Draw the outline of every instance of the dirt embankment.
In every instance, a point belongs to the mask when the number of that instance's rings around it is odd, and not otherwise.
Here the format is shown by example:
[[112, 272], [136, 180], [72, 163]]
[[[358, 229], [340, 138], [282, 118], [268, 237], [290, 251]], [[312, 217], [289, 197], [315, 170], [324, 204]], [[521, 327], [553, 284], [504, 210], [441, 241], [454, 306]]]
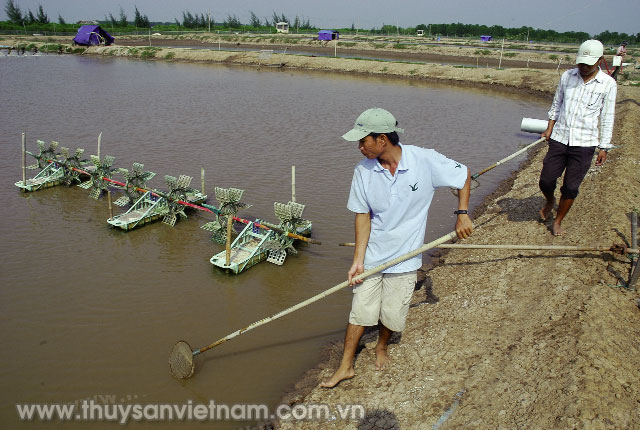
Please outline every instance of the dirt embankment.
[[[443, 255], [438, 266], [423, 268], [421, 289], [415, 293], [406, 329], [389, 347], [393, 365], [383, 373], [374, 370], [375, 331], [364, 336], [355, 364], [357, 376], [331, 390], [316, 388], [319, 381], [333, 373], [341, 353], [341, 344], [331, 345], [328, 359], [309, 371], [283, 400], [291, 405], [321, 403], [335, 409], [338, 405], [361, 404], [367, 409], [364, 419], [314, 422], [284, 422], [267, 425], [290, 429], [339, 428], [351, 429], [448, 428], [613, 429], [640, 428], [640, 310], [637, 305], [638, 293], [621, 287], [629, 277], [629, 257], [612, 253], [475, 250], [454, 250]], [[463, 243], [487, 244], [606, 245], [631, 242], [629, 213], [640, 208], [640, 88], [625, 80], [619, 87], [613, 143], [620, 147], [610, 152], [605, 166], [591, 169], [563, 226], [568, 233], [562, 237], [551, 236], [548, 223], [538, 221], [538, 211], [544, 201], [537, 184], [545, 147], [531, 153], [529, 161], [486, 201], [482, 210], [475, 215], [476, 232]], [[447, 66], [296, 56], [260, 56], [260, 53], [117, 46], [89, 48], [84, 55], [125, 56], [172, 61], [216, 62], [251, 66], [325, 70], [329, 72], [392, 76], [404, 79], [422, 79], [468, 86], [496, 86], [513, 91], [543, 95], [550, 100], [560, 75], [554, 70], [459, 68]]]

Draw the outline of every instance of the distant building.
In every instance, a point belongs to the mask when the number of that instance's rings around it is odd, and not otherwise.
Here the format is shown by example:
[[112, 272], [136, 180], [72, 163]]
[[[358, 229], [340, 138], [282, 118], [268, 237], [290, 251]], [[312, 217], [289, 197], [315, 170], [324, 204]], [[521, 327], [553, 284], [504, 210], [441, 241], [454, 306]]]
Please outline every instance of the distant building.
[[279, 22], [277, 23], [276, 24], [276, 32], [279, 33], [289, 33], [289, 24], [286, 22]]
[[79, 21], [75, 24], [82, 25], [99, 25], [98, 21], [92, 20], [82, 20], [84, 21]]

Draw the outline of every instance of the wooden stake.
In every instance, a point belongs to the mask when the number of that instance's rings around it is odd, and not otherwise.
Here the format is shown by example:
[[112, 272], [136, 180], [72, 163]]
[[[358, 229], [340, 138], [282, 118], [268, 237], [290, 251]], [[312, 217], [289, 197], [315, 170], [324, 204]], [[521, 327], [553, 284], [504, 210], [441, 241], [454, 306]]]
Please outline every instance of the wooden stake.
[[205, 194], [205, 172], [204, 167], [201, 167], [201, 193], [204, 194]]
[[226, 266], [230, 266], [231, 246], [231, 235], [233, 222], [233, 218], [231, 215], [227, 215], [227, 230], [226, 251]]
[[98, 137], [98, 141], [97, 156], [100, 160], [101, 143], [102, 132], [101, 131]]
[[107, 190], [107, 197], [109, 209], [109, 218], [111, 219], [114, 217], [113, 212], [112, 199], [110, 190]]
[[295, 165], [292, 165], [292, 196], [291, 200], [292, 202], [296, 202], [295, 182]]
[[631, 214], [631, 247], [633, 248], [637, 248], [638, 242], [637, 234], [638, 220], [638, 214], [635, 210]]
[[[631, 289], [635, 288], [640, 272], [639, 262], [640, 260], [639, 256], [636, 253], [632, 258], [631, 265], [631, 269], [629, 281], [627, 284], [627, 288]], [[638, 215], [636, 211], [631, 212], [631, 244], [632, 248], [638, 248], [637, 227]]]
[[22, 169], [23, 185], [26, 186], [26, 134], [24, 131], [22, 134], [21, 144], [22, 154]]
[[502, 40], [502, 45], [500, 55], [500, 57], [498, 69], [502, 68], [501, 67], [501, 63], [503, 55], [504, 47], [504, 37]]

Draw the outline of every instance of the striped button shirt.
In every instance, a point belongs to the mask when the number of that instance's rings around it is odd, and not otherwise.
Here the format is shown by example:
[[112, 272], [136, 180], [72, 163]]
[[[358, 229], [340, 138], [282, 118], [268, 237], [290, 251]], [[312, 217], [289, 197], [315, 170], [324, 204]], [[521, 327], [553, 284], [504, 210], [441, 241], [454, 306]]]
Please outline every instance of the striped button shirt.
[[602, 149], [612, 148], [611, 141], [613, 126], [617, 86], [615, 80], [600, 70], [593, 79], [585, 83], [579, 73], [578, 68], [574, 68], [563, 73], [552, 104], [548, 114], [549, 120], [556, 120], [551, 137], [552, 139], [567, 145], [587, 147], [597, 146]]

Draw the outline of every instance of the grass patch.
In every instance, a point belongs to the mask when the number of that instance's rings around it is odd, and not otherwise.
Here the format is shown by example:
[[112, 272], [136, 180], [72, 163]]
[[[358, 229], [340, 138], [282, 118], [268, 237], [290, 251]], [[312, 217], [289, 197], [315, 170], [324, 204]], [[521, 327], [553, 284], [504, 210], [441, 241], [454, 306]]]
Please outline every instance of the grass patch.
[[388, 70], [388, 66], [387, 68], [386, 66], [382, 68], [382, 72], [387, 72]]
[[170, 60], [175, 58], [175, 54], [174, 52], [171, 52], [167, 53], [164, 57], [165, 60]]
[[558, 59], [558, 55], [554, 54], [550, 54], [552, 55], [549, 55], [549, 59], [552, 59], [550, 60], [556, 61]]
[[59, 44], [45, 44], [41, 49], [42, 51], [47, 52], [57, 52], [61, 50], [62, 48], [63, 47]]
[[519, 54], [515, 52], [506, 52], [505, 54], [504, 52], [504, 57], [515, 57]]
[[480, 55], [484, 56], [486, 55], [490, 55], [492, 51], [487, 49], [479, 49], [475, 51], [474, 52], [475, 55]]
[[339, 46], [347, 47], [351, 47], [356, 46], [356, 42], [339, 42]]
[[407, 72], [411, 75], [412, 75], [418, 72], [418, 69], [412, 69]]
[[375, 43], [371, 42], [371, 45], [376, 49], [381, 49], [386, 47], [388, 45], [385, 43]]
[[409, 46], [405, 44], [399, 43], [397, 43], [391, 46], [395, 49], [405, 49], [409, 48]]

